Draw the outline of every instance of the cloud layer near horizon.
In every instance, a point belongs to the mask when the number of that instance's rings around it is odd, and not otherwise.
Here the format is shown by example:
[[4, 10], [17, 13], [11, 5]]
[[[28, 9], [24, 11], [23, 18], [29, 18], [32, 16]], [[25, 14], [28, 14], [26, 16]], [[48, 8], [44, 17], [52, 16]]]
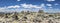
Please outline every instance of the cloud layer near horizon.
[[[15, 11], [15, 9], [17, 10], [17, 9], [19, 9], [19, 8], [38, 8], [41, 9], [45, 7], [45, 4], [41, 4], [41, 5], [32, 5], [32, 4], [26, 4], [25, 2], [24, 4], [20, 4], [20, 5], [14, 5], [14, 6], [4, 6], [4, 7], [0, 7], [0, 9], [1, 11], [4, 11], [6, 10], [9, 11], [9, 9], [12, 9], [11, 11]], [[13, 9], [12, 8], [13, 8]]]

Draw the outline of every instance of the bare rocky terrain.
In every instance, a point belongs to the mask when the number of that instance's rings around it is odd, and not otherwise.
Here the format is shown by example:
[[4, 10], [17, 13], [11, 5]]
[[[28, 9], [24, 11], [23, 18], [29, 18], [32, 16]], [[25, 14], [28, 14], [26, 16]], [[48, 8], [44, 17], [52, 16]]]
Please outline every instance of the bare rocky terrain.
[[53, 14], [43, 12], [41, 9], [39, 12], [28, 12], [30, 11], [24, 12], [24, 11], [17, 13], [18, 12], [10, 13], [0, 13], [0, 23], [60, 23], [60, 13], [51, 13]]

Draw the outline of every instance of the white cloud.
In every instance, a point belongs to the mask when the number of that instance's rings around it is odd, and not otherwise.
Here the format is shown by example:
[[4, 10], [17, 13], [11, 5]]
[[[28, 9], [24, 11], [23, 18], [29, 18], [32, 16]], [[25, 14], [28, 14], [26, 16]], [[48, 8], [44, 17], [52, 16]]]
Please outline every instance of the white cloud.
[[53, 5], [60, 5], [57, 3], [55, 4]]
[[[12, 12], [16, 11], [16, 12], [20, 10], [17, 9], [21, 7], [18, 5], [14, 5], [16, 6], [8, 6], [0, 7], [0, 12]], [[8, 9], [10, 8], [15, 8], [13, 9]]]
[[16, 1], [20, 1], [22, 0], [18, 0]]
[[51, 8], [53, 7], [48, 7]]
[[20, 6], [18, 5], [14, 5], [16, 6], [9, 6], [6, 8], [20, 8]]
[[0, 7], [0, 10], [4, 10], [7, 9], [5, 5], [4, 7]]
[[43, 8], [44, 6], [45, 8], [45, 4], [43, 3], [39, 6]]
[[49, 2], [54, 1], [56, 0], [47, 0]]
[[21, 4], [21, 7], [26, 8], [40, 8], [44, 7], [44, 4], [39, 5], [35, 5], [29, 4], [23, 3], [25, 4]]
[[7, 8], [1, 7], [0, 8], [0, 12], [4, 12], [6, 9]]
[[0, 8], [0, 10], [5, 10], [5, 8]]
[[45, 4], [48, 6], [52, 6], [52, 4]]

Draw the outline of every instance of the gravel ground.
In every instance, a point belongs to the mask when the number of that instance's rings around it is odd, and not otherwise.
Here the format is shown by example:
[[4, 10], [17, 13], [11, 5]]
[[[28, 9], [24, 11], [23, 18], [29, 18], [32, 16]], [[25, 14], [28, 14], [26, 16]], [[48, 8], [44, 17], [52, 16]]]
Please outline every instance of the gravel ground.
[[[2, 17], [0, 17], [0, 23], [60, 23], [60, 16], [58, 15], [51, 14], [39, 13], [13, 13], [9, 15], [7, 14], [6, 16], [6, 14]], [[1, 16], [1, 15], [0, 14], [0, 16]]]

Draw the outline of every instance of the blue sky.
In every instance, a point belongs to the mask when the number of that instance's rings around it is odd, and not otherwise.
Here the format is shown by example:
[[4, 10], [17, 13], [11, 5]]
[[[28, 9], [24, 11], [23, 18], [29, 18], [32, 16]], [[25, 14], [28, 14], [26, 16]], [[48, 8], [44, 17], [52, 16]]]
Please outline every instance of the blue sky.
[[60, 0], [0, 0], [0, 12], [8, 12], [15, 11], [19, 12], [23, 10], [27, 10], [34, 11], [38, 11], [40, 8], [40, 10], [44, 10], [46, 12], [60, 12]]

